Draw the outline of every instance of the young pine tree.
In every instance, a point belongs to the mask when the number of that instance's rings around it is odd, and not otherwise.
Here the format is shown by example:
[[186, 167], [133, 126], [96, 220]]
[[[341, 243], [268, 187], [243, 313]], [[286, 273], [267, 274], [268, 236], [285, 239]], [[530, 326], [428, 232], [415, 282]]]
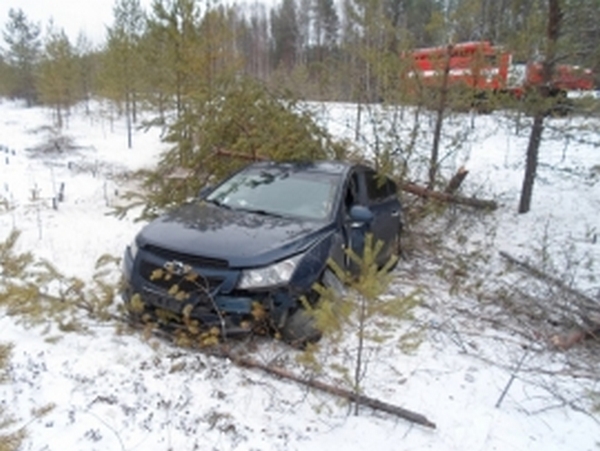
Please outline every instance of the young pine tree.
[[[333, 284], [329, 286], [318, 285], [314, 288], [320, 293], [320, 299], [316, 306], [306, 306], [316, 325], [324, 335], [323, 344], [338, 348], [343, 343], [345, 349], [351, 349], [352, 359], [350, 363], [330, 363], [329, 368], [341, 374], [346, 382], [359, 395], [363, 390], [363, 382], [367, 375], [367, 347], [377, 347], [393, 342], [403, 351], [410, 351], [419, 345], [419, 331], [397, 332], [401, 324], [413, 320], [413, 311], [419, 303], [418, 293], [414, 292], [404, 296], [388, 296], [389, 286], [393, 276], [391, 270], [397, 262], [397, 258], [393, 257], [382, 267], [376, 262], [383, 245], [382, 241], [374, 242], [372, 234], [367, 234], [363, 252], [361, 256], [350, 250], [346, 251], [357, 272], [352, 274], [343, 270], [332, 261], [329, 266], [339, 281], [344, 282], [348, 289], [340, 290], [339, 285]], [[319, 361], [318, 347], [310, 346], [300, 360], [309, 363], [314, 368], [314, 363]], [[359, 405], [355, 405], [354, 413], [359, 413]]]

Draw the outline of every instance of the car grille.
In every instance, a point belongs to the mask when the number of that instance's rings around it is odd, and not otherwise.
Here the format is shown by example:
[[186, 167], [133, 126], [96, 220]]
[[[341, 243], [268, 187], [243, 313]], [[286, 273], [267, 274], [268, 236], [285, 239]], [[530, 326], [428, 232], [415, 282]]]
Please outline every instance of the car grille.
[[[185, 276], [173, 275], [168, 279], [164, 277], [166, 273], [162, 267], [147, 261], [143, 260], [140, 265], [140, 274], [143, 279], [157, 287], [161, 288], [167, 291], [171, 289], [174, 285], [178, 286], [179, 290], [189, 294], [205, 295], [210, 293], [214, 290], [224, 281], [220, 278], [208, 278], [200, 275], [194, 280], [190, 280]], [[163, 274], [157, 278], [158, 271], [163, 271]]]
[[229, 266], [228, 260], [199, 256], [191, 254], [181, 253], [158, 247], [151, 245], [147, 245], [145, 249], [153, 254], [170, 261], [171, 260], [181, 261], [182, 262], [194, 266], [210, 268], [227, 269]]

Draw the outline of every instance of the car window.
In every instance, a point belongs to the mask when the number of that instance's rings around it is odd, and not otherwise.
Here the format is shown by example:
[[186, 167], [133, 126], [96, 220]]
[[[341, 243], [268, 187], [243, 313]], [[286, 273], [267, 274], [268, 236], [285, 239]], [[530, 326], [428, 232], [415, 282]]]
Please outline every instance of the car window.
[[279, 216], [305, 218], [321, 220], [329, 218], [331, 214], [339, 177], [327, 174], [308, 174], [301, 171], [253, 168], [239, 173], [224, 182], [209, 195], [205, 200], [233, 209], [252, 211]]
[[394, 182], [387, 177], [381, 175], [372, 170], [367, 170], [365, 173], [365, 178], [367, 191], [367, 195], [370, 201], [381, 201], [395, 194], [396, 192], [396, 186]]

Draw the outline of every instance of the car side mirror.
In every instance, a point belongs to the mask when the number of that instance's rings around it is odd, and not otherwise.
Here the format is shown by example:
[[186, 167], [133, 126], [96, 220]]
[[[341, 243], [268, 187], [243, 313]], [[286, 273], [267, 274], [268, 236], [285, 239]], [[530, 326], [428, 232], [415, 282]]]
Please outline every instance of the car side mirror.
[[352, 227], [362, 227], [363, 225], [371, 223], [374, 217], [372, 211], [367, 207], [360, 205], [355, 205], [350, 208], [349, 215], [352, 222]]
[[203, 199], [215, 188], [211, 185], [208, 185], [201, 188], [198, 193], [198, 198]]

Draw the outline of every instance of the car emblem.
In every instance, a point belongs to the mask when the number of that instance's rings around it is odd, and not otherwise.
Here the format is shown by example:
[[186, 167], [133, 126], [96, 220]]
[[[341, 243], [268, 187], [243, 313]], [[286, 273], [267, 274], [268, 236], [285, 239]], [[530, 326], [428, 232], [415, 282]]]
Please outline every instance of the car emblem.
[[174, 261], [165, 262], [163, 266], [169, 273], [171, 273], [175, 275], [182, 276], [191, 272], [191, 266], [185, 264], [179, 261]]

